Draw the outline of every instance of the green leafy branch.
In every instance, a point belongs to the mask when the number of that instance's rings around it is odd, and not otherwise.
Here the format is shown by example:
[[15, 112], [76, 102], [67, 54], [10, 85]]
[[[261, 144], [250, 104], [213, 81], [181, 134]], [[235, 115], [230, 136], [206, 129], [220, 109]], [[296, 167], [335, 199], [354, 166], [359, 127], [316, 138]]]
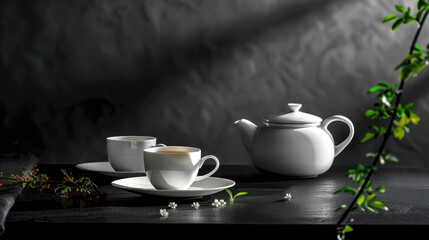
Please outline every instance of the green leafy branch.
[[[363, 116], [372, 120], [385, 120], [391, 118], [395, 114], [398, 120], [396, 120], [393, 122], [395, 126], [392, 130], [394, 137], [400, 140], [405, 136], [405, 133], [410, 133], [410, 128], [409, 124], [412, 123], [418, 126], [420, 119], [418, 115], [411, 110], [414, 104], [412, 101], [404, 106], [400, 103], [392, 107], [392, 103], [395, 98], [401, 91], [397, 88], [397, 84], [390, 85], [384, 82], [379, 82], [376, 86], [369, 89], [367, 93], [378, 93], [377, 97], [382, 103], [375, 103], [373, 109], [368, 109]], [[367, 132], [361, 140], [361, 143], [365, 142], [369, 140], [378, 138], [380, 136], [387, 134], [387, 129], [383, 126], [374, 125], [374, 124], [369, 126], [370, 132]]]
[[382, 21], [382, 23], [385, 23], [393, 20], [396, 19], [393, 23], [391, 27], [392, 31], [394, 31], [398, 29], [402, 24], [408, 24], [412, 22], [417, 18], [413, 16], [410, 14], [411, 10], [410, 8], [407, 9], [401, 5], [395, 5], [395, 9], [396, 9], [398, 13], [396, 14], [390, 14], [385, 17]]
[[[32, 170], [27, 170], [24, 175], [24, 176], [12, 174], [11, 173], [9, 177], [5, 177], [1, 171], [0, 174], [0, 179], [6, 179], [8, 182], [10, 186], [17, 185], [22, 187], [23, 188], [27, 186], [33, 189], [37, 189], [41, 191], [50, 188], [49, 179], [49, 177], [45, 174], [39, 174], [39, 169], [37, 169], [35, 165]], [[0, 188], [4, 185], [0, 184]]]
[[55, 189], [54, 192], [59, 195], [67, 196], [72, 191], [89, 194], [97, 194], [98, 192], [98, 186], [87, 177], [82, 177], [78, 179], [75, 180], [71, 172], [69, 173], [65, 170], [62, 169], [61, 171], [64, 175], [63, 180], [61, 183], [57, 184]]
[[402, 24], [408, 24], [413, 22], [414, 21], [421, 25], [421, 19], [424, 13], [425, 12], [429, 10], [429, 3], [425, 0], [418, 0], [417, 4], [417, 8], [418, 12], [415, 16], [411, 15], [411, 10], [408, 6], [407, 10], [404, 6], [400, 5], [395, 5], [395, 9], [396, 9], [398, 13], [396, 13], [390, 14], [384, 17], [382, 21], [383, 24], [393, 20], [395, 20], [392, 25], [391, 27], [392, 31], [394, 31], [398, 29]]
[[[359, 195], [355, 204], [351, 209], [351, 213], [357, 210], [365, 211], [365, 209], [376, 213], [378, 212], [377, 209], [387, 210], [386, 205], [380, 201], [375, 201], [378, 196], [377, 192], [380, 193], [385, 193], [385, 186], [380, 186], [376, 188], [372, 188], [372, 179], [366, 183], [365, 180], [371, 170], [371, 168], [365, 168], [362, 164], [358, 164], [354, 169], [349, 169], [346, 176], [355, 182], [360, 186], [357, 188], [349, 186], [344, 187], [334, 192], [334, 194], [343, 193], [348, 193], [355, 197], [358, 193], [360, 188], [363, 188], [363, 194]], [[344, 204], [336, 209], [337, 211], [348, 207]], [[372, 167], [372, 172], [375, 171], [377, 167]]]
[[[367, 167], [359, 163], [354, 169], [347, 170], [347, 177], [357, 184], [356, 188], [351, 186], [342, 187], [333, 194], [344, 193], [350, 194], [354, 197], [349, 205], [343, 204], [337, 210], [344, 210], [344, 211], [337, 223], [337, 238], [344, 239], [346, 233], [353, 231], [353, 228], [348, 224], [344, 223], [349, 214], [357, 210], [374, 212], [378, 214], [378, 210], [388, 210], [388, 207], [378, 199], [378, 193], [383, 193], [387, 190], [383, 185], [376, 188], [372, 188], [373, 181], [372, 178], [373, 173], [378, 169], [377, 165], [384, 165], [386, 161], [397, 162], [400, 160], [384, 148], [391, 134], [398, 140], [402, 140], [406, 133], [410, 133], [411, 128], [410, 124], [418, 125], [420, 121], [419, 117], [412, 109], [414, 103], [401, 104], [401, 99], [405, 82], [412, 76], [416, 76], [422, 69], [428, 65], [429, 53], [429, 43], [424, 51], [421, 45], [416, 43], [429, 11], [429, 2], [426, 0], [418, 0], [417, 5], [417, 12], [414, 16], [411, 12], [411, 8], [407, 8], [401, 5], [395, 5], [396, 13], [390, 14], [383, 18], [382, 24], [393, 21], [391, 28], [393, 32], [398, 29], [401, 25], [409, 24], [413, 22], [417, 23], [419, 27], [416, 32], [412, 41], [409, 52], [405, 57], [394, 69], [399, 70], [398, 79], [399, 85], [396, 83], [390, 84], [386, 82], [379, 82], [376, 86], [372, 87], [368, 90], [368, 94], [377, 94], [378, 103], [377, 101], [372, 108], [365, 111], [363, 116], [377, 122], [369, 126], [370, 131], [366, 132], [361, 141], [363, 143], [371, 140], [382, 139], [377, 151], [373, 153], [367, 153], [367, 157], [373, 157], [372, 163]], [[388, 124], [380, 124], [380, 121], [388, 121]]]
[[[55, 184], [54, 192], [57, 196], [62, 197], [68, 197], [70, 192], [76, 192], [83, 193], [89, 195], [93, 195], [97, 196], [102, 194], [101, 190], [98, 187], [91, 179], [87, 177], [83, 177], [76, 179], [72, 176], [72, 173], [62, 169], [61, 171], [63, 175], [62, 181], [56, 181], [50, 180], [48, 176], [44, 174], [39, 173], [39, 169], [35, 165], [32, 170], [27, 170], [24, 176], [16, 175], [12, 174], [6, 178], [1, 171], [0, 174], [0, 179], [5, 179], [8, 181], [8, 185], [11, 186], [15, 185], [23, 187], [29, 187], [40, 191], [47, 190], [51, 190], [51, 184]], [[3, 187], [3, 184], [0, 184], [0, 187]]]
[[400, 64], [395, 67], [395, 70], [400, 70], [398, 77], [399, 82], [406, 81], [412, 75], [416, 76], [428, 63], [427, 60], [429, 59], [428, 50], [429, 45], [426, 46], [426, 50], [424, 52], [423, 49], [419, 44], [415, 44], [412, 52], [406, 56]]

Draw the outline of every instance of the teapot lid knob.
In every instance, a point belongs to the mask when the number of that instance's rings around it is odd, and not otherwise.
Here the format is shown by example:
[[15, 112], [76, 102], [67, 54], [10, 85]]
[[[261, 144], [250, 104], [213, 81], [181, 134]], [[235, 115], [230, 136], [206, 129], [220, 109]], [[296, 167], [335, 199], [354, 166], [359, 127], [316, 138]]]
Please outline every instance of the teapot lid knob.
[[294, 112], [298, 112], [302, 106], [302, 104], [294, 103], [288, 103], [288, 107]]
[[314, 126], [320, 124], [323, 120], [319, 117], [314, 115], [299, 111], [302, 106], [302, 104], [296, 103], [288, 103], [288, 107], [290, 108], [291, 112], [282, 113], [278, 114], [270, 115], [264, 118], [264, 123], [274, 124], [285, 124], [290, 127], [291, 126], [297, 127], [310, 126]]

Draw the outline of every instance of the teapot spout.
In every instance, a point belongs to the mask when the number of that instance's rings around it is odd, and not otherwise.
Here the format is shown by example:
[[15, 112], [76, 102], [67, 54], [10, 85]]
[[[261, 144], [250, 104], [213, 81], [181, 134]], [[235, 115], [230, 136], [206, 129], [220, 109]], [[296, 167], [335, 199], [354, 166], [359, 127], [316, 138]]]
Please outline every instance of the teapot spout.
[[248, 120], [244, 119], [242, 119], [234, 122], [234, 124], [238, 126], [240, 131], [241, 137], [244, 144], [244, 145], [249, 153], [251, 152], [251, 149], [255, 133], [256, 133], [257, 127], [257, 126]]

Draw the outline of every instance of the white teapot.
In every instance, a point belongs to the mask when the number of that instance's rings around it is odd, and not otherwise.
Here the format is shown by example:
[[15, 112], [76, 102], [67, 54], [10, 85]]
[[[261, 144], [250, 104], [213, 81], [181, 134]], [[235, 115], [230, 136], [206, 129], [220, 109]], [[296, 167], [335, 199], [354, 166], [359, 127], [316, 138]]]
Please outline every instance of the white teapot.
[[[263, 119], [263, 126], [258, 127], [250, 121], [243, 119], [236, 121], [235, 124], [239, 127], [242, 139], [245, 146], [251, 156], [253, 163], [257, 169], [264, 173], [272, 173], [292, 177], [315, 177], [327, 171], [331, 166], [335, 157], [342, 152], [352, 139], [354, 134], [354, 127], [352, 122], [347, 118], [340, 115], [336, 115], [329, 117], [322, 121], [320, 117], [299, 111], [302, 105], [295, 103], [289, 103], [288, 105], [292, 112], [273, 115], [267, 117]], [[327, 128], [330, 123], [335, 121], [340, 121], [347, 124], [350, 132], [347, 138], [339, 144], [335, 145], [332, 135]]]

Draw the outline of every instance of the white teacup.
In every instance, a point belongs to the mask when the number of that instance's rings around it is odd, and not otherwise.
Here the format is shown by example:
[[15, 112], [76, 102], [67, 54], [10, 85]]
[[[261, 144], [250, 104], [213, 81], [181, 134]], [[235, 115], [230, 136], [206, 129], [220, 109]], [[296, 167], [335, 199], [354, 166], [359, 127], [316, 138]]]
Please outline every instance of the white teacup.
[[107, 150], [108, 160], [114, 170], [119, 171], [145, 172], [144, 161], [143, 150], [147, 148], [158, 146], [166, 146], [163, 144], [156, 144], [156, 138], [149, 136], [116, 136], [112, 137], [107, 137]]
[[[177, 146], [169, 146], [165, 147], [159, 147], [149, 148], [144, 150], [144, 163], [146, 171], [146, 174], [151, 184], [158, 190], [184, 190], [190, 187], [193, 182], [201, 180], [211, 176], [213, 174], [218, 170], [220, 164], [218, 159], [212, 155], [208, 155], [201, 158], [201, 150], [193, 147]], [[216, 164], [212, 171], [202, 176], [197, 176], [199, 170], [207, 159], [213, 159]]]

